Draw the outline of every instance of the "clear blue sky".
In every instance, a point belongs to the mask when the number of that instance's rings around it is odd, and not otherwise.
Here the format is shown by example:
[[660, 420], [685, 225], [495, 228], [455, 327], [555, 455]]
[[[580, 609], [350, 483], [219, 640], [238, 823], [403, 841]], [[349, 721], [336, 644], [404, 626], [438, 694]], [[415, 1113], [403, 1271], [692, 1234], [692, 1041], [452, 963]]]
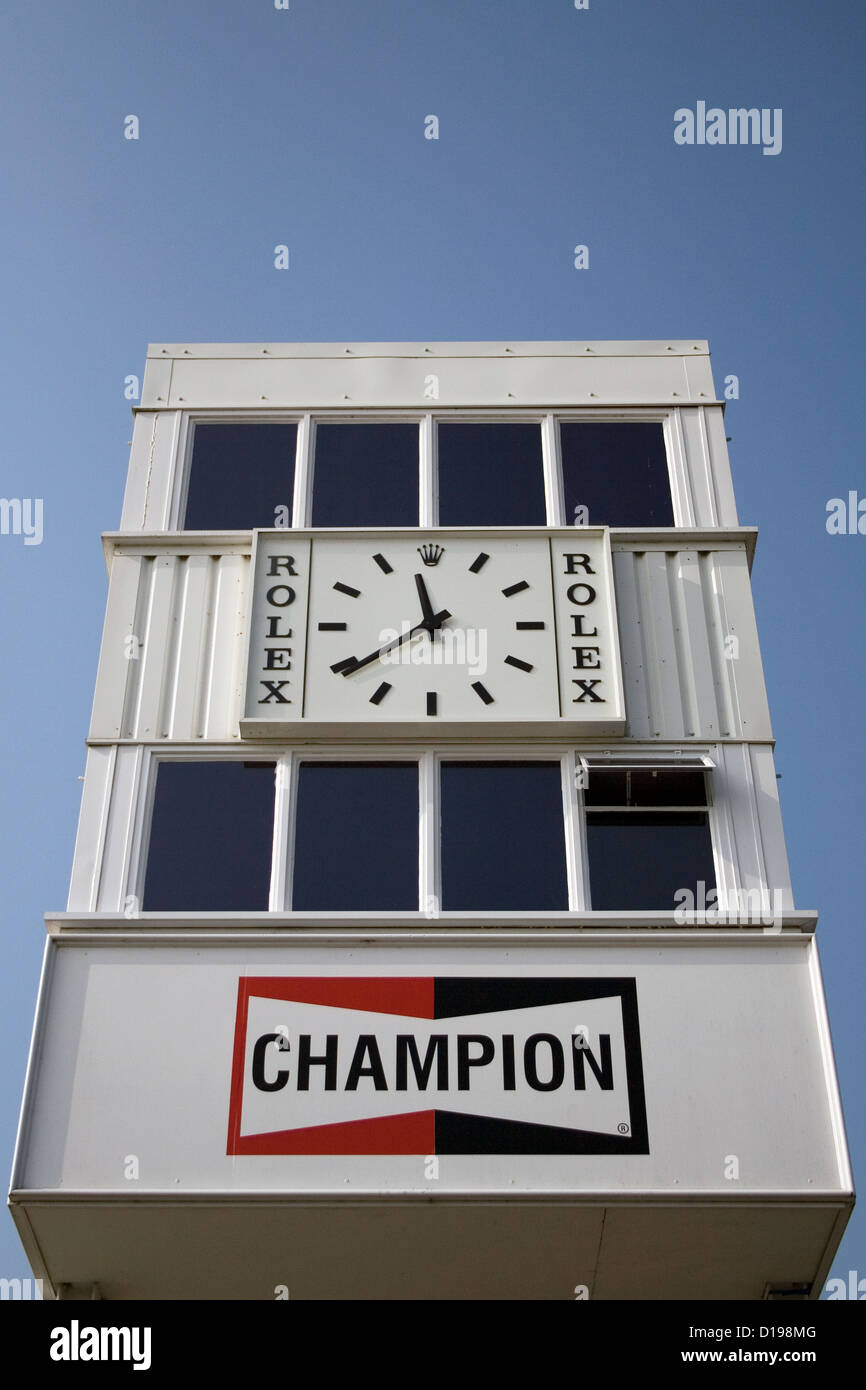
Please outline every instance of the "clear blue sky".
[[[855, 1170], [864, 1162], [863, 706], [866, 671], [863, 614], [866, 536], [828, 536], [827, 499], [866, 489], [863, 461], [863, 82], [866, 10], [860, 0], [594, 0], [581, 12], [568, 0], [297, 0], [281, 12], [268, 0], [156, 0], [125, 6], [112, 0], [6, 0], [0, 16], [0, 114], [3, 439], [0, 496], [44, 499], [44, 543], [0, 535], [3, 922], [0, 932], [0, 1151], [9, 1170], [44, 936], [42, 912], [65, 905], [106, 588], [99, 532], [118, 526], [131, 427], [123, 377], [142, 373], [147, 341], [708, 338], [717, 383], [736, 372], [741, 393], [726, 415], [740, 519], [761, 529], [753, 578], [797, 906], [820, 909], [821, 957]], [[697, 104], [783, 109], [783, 150], [674, 144], [674, 111]], [[833, 1272], [866, 1274], [866, 1214], [854, 1215]], [[29, 1273], [11, 1219], [0, 1216], [0, 1275]], [[572, 268], [574, 244], [590, 246], [589, 270]], [[290, 246], [291, 269], [273, 269], [275, 244]], [[122, 138], [126, 115], [140, 117], [140, 140]], [[439, 116], [440, 140], [424, 139], [426, 115]], [[797, 1143], [796, 1116], [779, 1144]]]

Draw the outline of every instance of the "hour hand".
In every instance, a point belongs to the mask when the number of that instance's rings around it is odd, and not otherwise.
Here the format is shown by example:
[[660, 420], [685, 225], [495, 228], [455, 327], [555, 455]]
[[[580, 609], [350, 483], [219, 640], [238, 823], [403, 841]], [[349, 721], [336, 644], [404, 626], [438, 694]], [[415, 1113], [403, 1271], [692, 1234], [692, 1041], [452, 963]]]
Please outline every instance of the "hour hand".
[[435, 617], [433, 607], [422, 575], [418, 572], [414, 577], [419, 599], [421, 604], [423, 616], [423, 621], [422, 626], [426, 627], [435, 623]]

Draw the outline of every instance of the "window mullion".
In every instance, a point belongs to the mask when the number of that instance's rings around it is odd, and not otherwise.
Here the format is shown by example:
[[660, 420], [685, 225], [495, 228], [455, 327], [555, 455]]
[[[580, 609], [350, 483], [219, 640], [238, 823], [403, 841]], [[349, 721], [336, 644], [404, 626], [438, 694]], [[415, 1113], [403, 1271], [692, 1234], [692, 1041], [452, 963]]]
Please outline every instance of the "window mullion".
[[278, 759], [275, 772], [275, 804], [271, 878], [269, 896], [269, 911], [282, 912], [288, 910], [290, 903], [291, 866], [293, 856], [294, 838], [293, 830], [295, 801], [293, 783], [293, 756], [289, 753]]
[[297, 426], [295, 480], [292, 513], [292, 527], [303, 528], [309, 526], [312, 512], [313, 459], [315, 438], [315, 425], [310, 414], [306, 412], [299, 421]]
[[424, 752], [419, 759], [419, 906], [428, 918], [438, 918], [441, 908], [441, 880], [439, 776], [438, 760], [434, 752]]
[[589, 905], [588, 872], [582, 787], [583, 771], [574, 752], [570, 751], [564, 757], [562, 763], [562, 782], [568, 886], [569, 911], [586, 911]]
[[542, 422], [542, 444], [546, 505], [547, 524], [553, 528], [570, 524], [565, 516], [564, 496], [558, 423], [553, 413], [548, 413]]
[[427, 413], [422, 419], [419, 430], [419, 526], [424, 527], [434, 527], [438, 525], [438, 497], [436, 483], [436, 433], [432, 414]]

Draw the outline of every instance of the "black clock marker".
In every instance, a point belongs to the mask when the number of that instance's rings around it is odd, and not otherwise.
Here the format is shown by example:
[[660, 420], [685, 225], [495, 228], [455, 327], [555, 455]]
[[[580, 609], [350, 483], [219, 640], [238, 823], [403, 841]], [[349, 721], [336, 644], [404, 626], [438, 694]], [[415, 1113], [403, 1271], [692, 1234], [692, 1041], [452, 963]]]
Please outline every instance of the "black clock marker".
[[533, 670], [533, 665], [511, 655], [508, 655], [504, 660], [506, 664], [509, 664], [521, 670], [528, 672]]
[[502, 592], [504, 596], [509, 597], [530, 587], [528, 581], [522, 580], [503, 589]]
[[544, 630], [546, 624], [542, 621], [519, 621], [514, 624], [517, 631], [532, 630]]
[[352, 669], [357, 665], [356, 660], [353, 656], [333, 664], [330, 669], [336, 673], [340, 673], [348, 671]]
[[485, 704], [489, 704], [493, 702], [493, 697], [480, 681], [472, 683], [472, 688]]
[[351, 597], [356, 598], [360, 596], [361, 591], [341, 582], [336, 582], [333, 586], [334, 590], [338, 591]]
[[370, 698], [370, 702], [376, 705], [380, 704], [392, 687], [390, 683], [383, 681]]
[[437, 713], [437, 692], [427, 692], [426, 697], [426, 711], [428, 716], [435, 716]]
[[393, 568], [381, 553], [375, 553], [372, 558], [375, 562], [385, 574], [393, 572]]
[[320, 622], [318, 625], [318, 631], [346, 631], [348, 625], [344, 622]]
[[469, 571], [473, 573], [478, 573], [490, 557], [487, 553], [481, 552], [469, 567]]

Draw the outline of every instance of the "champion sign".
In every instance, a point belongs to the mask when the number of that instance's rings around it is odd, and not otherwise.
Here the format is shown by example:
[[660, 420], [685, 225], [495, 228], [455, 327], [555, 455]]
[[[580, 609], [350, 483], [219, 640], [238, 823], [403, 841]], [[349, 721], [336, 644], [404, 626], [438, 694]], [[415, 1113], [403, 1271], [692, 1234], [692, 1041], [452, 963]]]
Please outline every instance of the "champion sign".
[[369, 978], [243, 977], [239, 982], [227, 1153], [231, 1155], [294, 1154], [360, 1154], [649, 1153], [635, 982], [624, 978]]

